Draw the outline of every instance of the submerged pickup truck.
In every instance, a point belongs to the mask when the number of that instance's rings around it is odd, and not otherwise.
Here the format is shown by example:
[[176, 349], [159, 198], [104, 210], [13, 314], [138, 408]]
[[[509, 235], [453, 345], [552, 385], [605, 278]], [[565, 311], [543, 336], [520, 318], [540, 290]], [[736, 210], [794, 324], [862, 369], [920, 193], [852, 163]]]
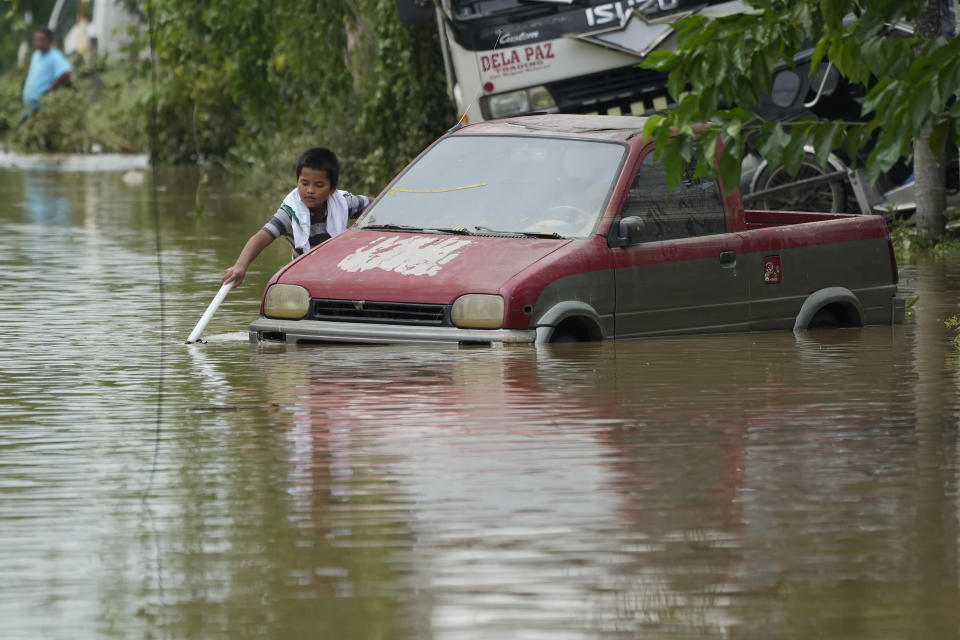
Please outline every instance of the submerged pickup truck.
[[744, 210], [737, 190], [725, 195], [715, 179], [687, 173], [679, 186], [667, 190], [665, 166], [653, 160], [653, 145], [642, 138], [645, 117], [553, 115], [519, 117], [480, 123], [451, 131], [432, 144], [388, 185], [352, 228], [301, 256], [274, 275], [264, 291], [260, 318], [250, 325], [251, 342], [322, 343], [531, 343], [606, 340], [677, 334], [859, 326], [903, 322], [904, 302], [897, 292], [898, 269], [883, 216]]

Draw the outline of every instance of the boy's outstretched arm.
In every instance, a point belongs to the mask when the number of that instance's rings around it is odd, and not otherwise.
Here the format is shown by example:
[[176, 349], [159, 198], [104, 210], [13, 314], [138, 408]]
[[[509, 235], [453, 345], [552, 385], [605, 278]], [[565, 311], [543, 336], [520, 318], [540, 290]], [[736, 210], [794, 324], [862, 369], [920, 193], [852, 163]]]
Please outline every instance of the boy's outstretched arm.
[[261, 228], [247, 241], [238, 258], [235, 264], [225, 270], [222, 280], [222, 285], [233, 281], [235, 286], [239, 286], [243, 281], [246, 271], [250, 264], [274, 239], [271, 235]]

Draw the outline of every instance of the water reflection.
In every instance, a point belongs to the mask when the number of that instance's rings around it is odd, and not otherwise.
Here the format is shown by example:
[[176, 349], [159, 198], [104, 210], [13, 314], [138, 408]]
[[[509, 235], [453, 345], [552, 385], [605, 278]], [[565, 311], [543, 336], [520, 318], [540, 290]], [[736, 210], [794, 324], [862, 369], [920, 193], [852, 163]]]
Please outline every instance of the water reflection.
[[[913, 566], [919, 588], [911, 595], [914, 602], [929, 601], [942, 603], [959, 601], [960, 567], [956, 561], [957, 543], [960, 538], [957, 502], [944, 496], [944, 487], [952, 487], [956, 497], [959, 478], [957, 464], [957, 351], [952, 348], [953, 333], [944, 326], [944, 318], [959, 312], [957, 296], [943, 289], [938, 283], [956, 276], [956, 269], [940, 261], [925, 261], [924, 268], [917, 273], [918, 287], [924, 293], [915, 305], [916, 341], [913, 355], [916, 380], [915, 450], [912, 470], [914, 477], [909, 512], [913, 525], [944, 544], [920, 544], [914, 549]], [[936, 636], [951, 625], [958, 630], [957, 615], [946, 606], [919, 620], [919, 631], [928, 636]], [[952, 571], [944, 572], [943, 562], [947, 560]]]
[[47, 174], [31, 172], [23, 173], [24, 183], [24, 209], [28, 213], [30, 222], [37, 225], [65, 225], [69, 223], [70, 217], [70, 199], [61, 194], [51, 193], [51, 182]]
[[[342, 549], [394, 548], [387, 564], [412, 568], [394, 595], [427, 594], [431, 604], [418, 628], [444, 638], [474, 634], [515, 637], [518, 626], [535, 633], [585, 637], [616, 630], [632, 633], [652, 625], [651, 638], [694, 633], [720, 637], [747, 624], [759, 631], [796, 608], [804, 619], [791, 619], [791, 628], [813, 632], [823, 623], [807, 617], [824, 606], [812, 593], [783, 594], [783, 585], [831, 567], [831, 577], [817, 579], [818, 589], [839, 587], [831, 613], [841, 622], [877, 574], [899, 580], [906, 557], [896, 567], [868, 567], [862, 549], [878, 544], [877, 535], [903, 536], [899, 513], [911, 503], [901, 492], [902, 475], [884, 491], [881, 472], [890, 454], [912, 442], [903, 432], [911, 416], [890, 415], [890, 400], [909, 401], [914, 382], [903, 374], [903, 328], [847, 331], [636, 342], [538, 351], [410, 351], [393, 348], [327, 349], [255, 354], [268, 396], [279, 400], [290, 421], [286, 435], [293, 509]], [[786, 548], [820, 550], [818, 562], [784, 553]], [[940, 548], [940, 557], [956, 567], [956, 552]], [[358, 511], [356, 502], [371, 500], [379, 506]], [[358, 522], [378, 533], [359, 534]], [[864, 612], [868, 624], [882, 611]], [[842, 593], [852, 583], [860, 585], [855, 593]], [[774, 612], [757, 617], [755, 606]]]

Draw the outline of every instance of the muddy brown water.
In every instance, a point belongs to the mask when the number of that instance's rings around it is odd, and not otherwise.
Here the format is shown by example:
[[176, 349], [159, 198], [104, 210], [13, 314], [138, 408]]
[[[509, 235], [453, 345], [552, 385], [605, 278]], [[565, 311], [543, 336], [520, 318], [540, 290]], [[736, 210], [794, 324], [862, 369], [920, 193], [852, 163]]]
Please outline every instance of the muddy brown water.
[[196, 175], [165, 169], [158, 182], [159, 225], [152, 214], [150, 185], [129, 185], [121, 172], [33, 168], [0, 170], [0, 328], [0, 638], [82, 638], [940, 638], [960, 638], [960, 532], [958, 528], [958, 356], [943, 318], [960, 312], [960, 262], [930, 260], [901, 266], [902, 290], [916, 301], [904, 326], [832, 331], [704, 336], [545, 348], [362, 347], [250, 348], [245, 335], [267, 278], [288, 258], [282, 246], [271, 247], [221, 307], [199, 346], [182, 343], [219, 287], [219, 275], [276, 204], [240, 198], [226, 186], [204, 188], [205, 216], [194, 216]]

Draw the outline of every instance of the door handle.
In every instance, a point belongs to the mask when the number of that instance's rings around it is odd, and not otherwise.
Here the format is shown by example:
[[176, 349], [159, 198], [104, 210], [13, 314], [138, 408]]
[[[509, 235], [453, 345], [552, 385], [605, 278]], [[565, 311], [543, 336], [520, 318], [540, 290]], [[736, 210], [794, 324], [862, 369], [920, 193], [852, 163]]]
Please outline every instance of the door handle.
[[727, 268], [731, 268], [736, 266], [736, 252], [727, 250], [719, 252], [719, 261], [722, 267]]

